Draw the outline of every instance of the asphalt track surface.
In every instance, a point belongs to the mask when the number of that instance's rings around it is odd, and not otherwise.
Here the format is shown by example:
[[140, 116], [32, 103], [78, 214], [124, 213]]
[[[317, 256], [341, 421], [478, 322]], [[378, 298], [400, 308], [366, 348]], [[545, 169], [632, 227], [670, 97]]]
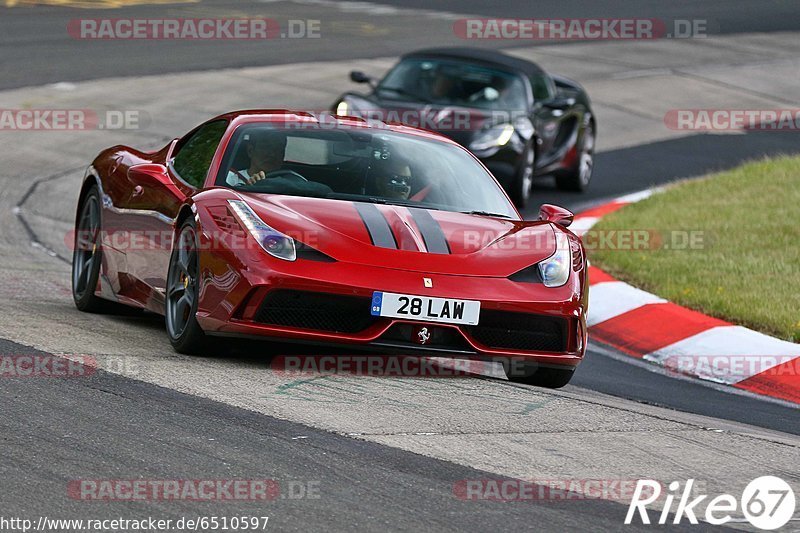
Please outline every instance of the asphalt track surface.
[[[110, 503], [97, 508], [64, 497], [64, 483], [76, 477], [114, 478], [114, 473], [135, 471], [143, 477], [267, 478], [321, 481], [324, 499], [294, 501], [281, 498], [257, 510], [250, 503], [231, 503], [223, 509], [209, 504], [148, 504], [147, 513], [167, 517], [194, 514], [268, 514], [275, 517], [280, 530], [384, 530], [619, 529], [625, 510], [624, 502], [581, 501], [558, 504], [463, 502], [453, 497], [454, 481], [498, 476], [380, 444], [355, 439], [98, 370], [87, 380], [3, 380], [0, 425], [5, 450], [0, 461], [4, 508], [19, 514], [100, 517], [135, 515], [146, 508]], [[0, 8], [0, 60], [4, 74], [0, 89], [109, 77], [339, 59], [388, 56], [429, 44], [457, 44], [447, 35], [415, 33], [414, 27], [375, 21], [369, 6], [353, 12], [333, 3], [310, 6], [299, 3], [243, 3], [205, 2], [183, 6], [144, 6], [98, 11], [46, 6]], [[736, 164], [762, 155], [799, 152], [798, 135], [782, 133], [749, 133], [744, 135], [690, 136], [625, 147], [598, 153], [594, 185], [586, 195], [561, 194], [545, 181], [536, 185], [539, 198], [578, 210], [615, 196]], [[723, 425], [727, 420], [793, 435], [800, 433], [796, 408], [722, 391], [694, 381], [677, 379], [610, 355], [604, 347], [592, 347], [567, 391], [596, 391], [646, 406], [659, 406], [706, 417]], [[276, 43], [267, 49], [250, 44], [116, 43], [93, 48], [63, 36], [64, 20], [78, 16], [155, 17], [170, 16], [244, 16], [258, 13], [276, 18], [322, 18], [331, 28], [324, 48], [306, 40]], [[708, 2], [701, 8], [690, 2], [538, 2], [535, 10], [510, 3], [438, 2], [436, 8], [458, 14], [518, 17], [630, 16], [676, 18], [704, 17], [718, 21], [720, 32], [797, 30], [792, 2]], [[36, 353], [30, 348], [2, 339], [0, 354]], [[145, 316], [143, 327], [161, 336], [162, 322]], [[404, 8], [430, 9], [429, 5], [402, 2]]]
[[[627, 509], [623, 503], [594, 500], [537, 503], [525, 501], [502, 505], [453, 498], [453, 485], [463, 479], [504, 479], [484, 472], [315, 429], [99, 371], [86, 379], [6, 380], [0, 410], [3, 421], [3, 505], [5, 513], [24, 511], [23, 517], [62, 516], [93, 518], [156, 516], [176, 520], [188, 516], [271, 516], [268, 531], [485, 531], [500, 530], [618, 528]], [[147, 506], [125, 502], [85, 502], [65, 497], [65, 486], [71, 479], [107, 479], [110, 472], [138, 471], [140, 479], [279, 479], [279, 496], [265, 502], [226, 502], [221, 512], [219, 502], [147, 502]], [[44, 354], [6, 341], [0, 341], [0, 354]], [[30, 406], [35, 405], [40, 415], [32, 420]], [[296, 498], [316, 491], [320, 498]], [[675, 529], [691, 531], [690, 524]]]
[[[7, 0], [0, 4], [0, 89], [56, 82], [210, 69], [295, 63], [300, 62], [393, 56], [424, 46], [466, 44], [452, 34], [453, 20], [473, 15], [488, 17], [548, 18], [635, 17], [660, 19], [665, 21], [701, 19], [706, 21], [710, 35], [749, 32], [794, 31], [798, 29], [796, 4], [790, 0], [728, 0], [663, 2], [659, 0], [589, 1], [585, 0], [526, 2], [440, 0], [434, 3], [421, 0], [379, 0], [375, 2], [343, 2], [323, 0], [263, 1], [206, 0], [201, 3], [176, 3], [164, 5], [130, 5], [138, 2], [106, 0], [23, 1]], [[320, 20], [324, 46], [314, 39], [276, 39], [267, 43], [234, 41], [219, 42], [141, 41], [106, 42], [101, 47], [70, 37], [65, 30], [68, 21], [79, 18], [107, 17], [124, 18], [266, 17], [278, 21], [285, 32], [288, 19]], [[48, 3], [74, 5], [122, 5], [115, 9], [77, 9]], [[485, 41], [480, 46], [508, 47], [516, 43]], [[400, 8], [398, 14], [386, 10]]]

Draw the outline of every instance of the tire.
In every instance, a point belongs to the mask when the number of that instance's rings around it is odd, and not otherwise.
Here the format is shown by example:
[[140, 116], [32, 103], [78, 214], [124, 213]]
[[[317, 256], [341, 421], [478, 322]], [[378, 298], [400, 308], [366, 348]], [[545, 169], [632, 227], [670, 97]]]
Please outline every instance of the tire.
[[535, 363], [527, 363], [516, 361], [509, 361], [507, 360], [502, 362], [504, 370], [509, 381], [542, 387], [554, 389], [563, 387], [569, 383], [574, 373], [574, 368], [558, 368], [542, 367]]
[[73, 300], [77, 309], [83, 312], [94, 313], [107, 313], [114, 303], [98, 297], [95, 293], [99, 278], [102, 261], [102, 251], [100, 239], [100, 232], [102, 228], [100, 199], [97, 187], [93, 186], [88, 192], [81, 203], [75, 227], [75, 235], [73, 251], [71, 280]]
[[555, 175], [557, 188], [565, 191], [582, 192], [588, 188], [591, 180], [593, 171], [595, 139], [594, 123], [590, 114], [586, 113], [584, 120], [584, 124], [576, 144], [578, 156], [576, 165], [571, 169], [559, 171]]
[[209, 348], [206, 336], [196, 319], [198, 300], [199, 257], [196, 227], [193, 218], [188, 218], [179, 228], [170, 258], [167, 279], [165, 310], [166, 329], [172, 346], [179, 354], [202, 354]]
[[532, 146], [528, 146], [524, 153], [519, 166], [511, 183], [509, 194], [516, 207], [521, 210], [526, 208], [530, 202], [535, 164], [535, 151]]

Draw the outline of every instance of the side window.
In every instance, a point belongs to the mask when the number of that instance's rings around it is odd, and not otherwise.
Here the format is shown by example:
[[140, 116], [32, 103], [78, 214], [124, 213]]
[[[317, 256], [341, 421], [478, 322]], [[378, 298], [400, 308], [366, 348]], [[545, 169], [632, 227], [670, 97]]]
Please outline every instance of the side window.
[[532, 87], [534, 99], [536, 101], [543, 101], [552, 98], [555, 94], [555, 89], [552, 80], [546, 75], [532, 75], [529, 79]]
[[202, 187], [216, 150], [227, 128], [227, 121], [219, 120], [203, 125], [198, 129], [178, 148], [178, 152], [173, 161], [173, 168], [184, 181], [197, 188]]

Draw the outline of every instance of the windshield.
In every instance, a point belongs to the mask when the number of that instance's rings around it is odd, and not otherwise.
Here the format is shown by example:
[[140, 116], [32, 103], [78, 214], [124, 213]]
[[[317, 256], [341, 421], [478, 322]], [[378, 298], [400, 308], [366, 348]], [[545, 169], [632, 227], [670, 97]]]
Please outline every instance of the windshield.
[[369, 130], [365, 128], [321, 125], [315, 123], [291, 124], [258, 123], [239, 126], [229, 143], [215, 184], [247, 192], [319, 197], [355, 201], [393, 204], [461, 212], [471, 212], [517, 219], [518, 215], [492, 176], [465, 150], [449, 143], [383, 130]]
[[384, 97], [423, 101], [435, 104], [503, 110], [516, 110], [525, 109], [527, 105], [524, 84], [521, 77], [504, 71], [465, 62], [416, 58], [403, 60], [389, 72], [376, 89]]

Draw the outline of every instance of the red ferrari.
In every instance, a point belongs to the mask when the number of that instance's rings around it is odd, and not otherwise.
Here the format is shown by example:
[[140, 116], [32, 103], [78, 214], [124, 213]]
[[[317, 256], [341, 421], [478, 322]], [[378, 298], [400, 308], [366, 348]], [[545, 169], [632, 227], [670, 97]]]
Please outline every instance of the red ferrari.
[[579, 239], [567, 229], [573, 214], [556, 206], [542, 205], [539, 221], [523, 221], [499, 184], [474, 155], [446, 137], [405, 126], [366, 121], [352, 117], [319, 116], [298, 112], [264, 110], [235, 112], [216, 117], [153, 153], [118, 145], [102, 152], [88, 169], [79, 195], [72, 273], [73, 297], [78, 310], [97, 313], [122, 304], [165, 315], [170, 342], [181, 354], [202, 351], [208, 335], [256, 337], [363, 348], [378, 353], [411, 353], [501, 361], [509, 379], [552, 388], [566, 385], [585, 352], [588, 287], [584, 250]]

